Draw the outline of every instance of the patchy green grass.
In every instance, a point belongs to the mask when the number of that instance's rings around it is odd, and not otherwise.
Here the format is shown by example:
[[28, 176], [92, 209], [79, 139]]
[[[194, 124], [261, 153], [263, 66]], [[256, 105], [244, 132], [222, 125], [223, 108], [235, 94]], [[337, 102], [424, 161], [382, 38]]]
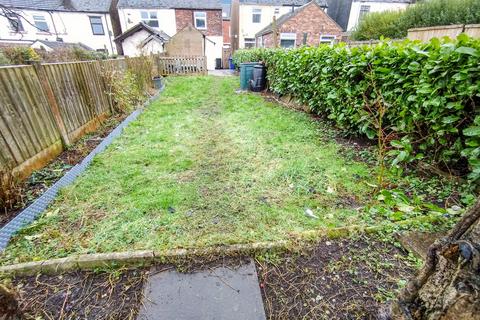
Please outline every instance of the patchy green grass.
[[[71, 186], [62, 191], [59, 198], [46, 214], [19, 234], [3, 254], [2, 262], [18, 262], [65, 256], [75, 253], [105, 252], [144, 249], [158, 249], [185, 248], [284, 239], [293, 233], [324, 227], [335, 227], [360, 223], [361, 217], [355, 208], [366, 202], [371, 189], [366, 182], [373, 180], [373, 174], [367, 165], [342, 156], [335, 141], [327, 139], [321, 126], [306, 114], [293, 111], [265, 101], [261, 96], [250, 94], [236, 94], [237, 78], [190, 77], [170, 79], [165, 92], [103, 153], [96, 158], [90, 168]], [[320, 219], [313, 219], [305, 215], [305, 208], [310, 208]]]

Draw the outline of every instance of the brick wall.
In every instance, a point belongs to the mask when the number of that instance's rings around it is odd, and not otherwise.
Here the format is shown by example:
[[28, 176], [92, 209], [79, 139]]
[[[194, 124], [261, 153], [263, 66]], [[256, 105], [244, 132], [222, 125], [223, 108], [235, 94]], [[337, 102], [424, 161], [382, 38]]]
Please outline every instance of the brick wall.
[[207, 30], [199, 30], [208, 36], [222, 36], [222, 10], [201, 10], [175, 9], [177, 31], [181, 30], [188, 26], [194, 26], [194, 12], [196, 11], [207, 12]]
[[[306, 44], [310, 46], [315, 46], [319, 44], [321, 35], [333, 35], [340, 39], [342, 34], [342, 29], [320, 8], [312, 2], [293, 17], [288, 20], [278, 28], [278, 42], [280, 42], [280, 33], [296, 33], [296, 46], [301, 46], [303, 43], [304, 33], [307, 33], [307, 39]], [[273, 33], [264, 35], [264, 39], [265, 47], [273, 47]]]

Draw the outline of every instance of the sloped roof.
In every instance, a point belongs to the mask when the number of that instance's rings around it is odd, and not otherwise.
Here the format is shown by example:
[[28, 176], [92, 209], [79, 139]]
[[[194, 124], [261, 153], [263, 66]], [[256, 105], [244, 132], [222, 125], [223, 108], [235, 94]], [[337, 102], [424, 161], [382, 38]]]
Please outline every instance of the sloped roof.
[[309, 2], [311, 0], [239, 0], [239, 3], [242, 4], [264, 5], [279, 6], [291, 6], [293, 5], [297, 6], [301, 6]]
[[0, 0], [0, 4], [11, 8], [28, 9], [40, 10], [57, 11], [89, 12], [108, 12], [111, 4], [111, 0]]
[[[322, 8], [328, 7], [325, 1], [323, 0], [313, 0], [311, 1], [299, 8], [295, 10], [285, 14], [276, 19], [276, 23], [277, 27], [279, 27], [284, 23], [295, 16], [299, 13], [303, 11], [306, 7], [312, 3], [317, 5]], [[273, 23], [271, 23], [256, 34], [256, 37], [262, 35], [269, 33], [273, 31]], [[329, 16], [325, 13], [328, 17], [332, 20]]]
[[164, 41], [165, 42], [169, 41], [171, 37], [163, 31], [159, 30], [157, 30], [149, 26], [142, 22], [140, 22], [120, 35], [113, 40], [116, 42], [120, 42], [127, 38], [128, 37], [141, 30], [144, 30], [153, 35], [160, 40]]
[[327, 0], [328, 5], [328, 9], [327, 13], [332, 19], [336, 21], [337, 24], [341, 26], [343, 30], [347, 29], [351, 8], [352, 4], [352, 0]]
[[80, 48], [89, 51], [94, 51], [92, 48], [82, 43], [71, 43], [55, 41], [39, 40], [35, 40], [34, 42], [39, 42], [55, 50], [56, 49], [65, 49]]
[[120, 8], [147, 8], [170, 9], [222, 9], [222, 4], [220, 0], [119, 0], [117, 7]]

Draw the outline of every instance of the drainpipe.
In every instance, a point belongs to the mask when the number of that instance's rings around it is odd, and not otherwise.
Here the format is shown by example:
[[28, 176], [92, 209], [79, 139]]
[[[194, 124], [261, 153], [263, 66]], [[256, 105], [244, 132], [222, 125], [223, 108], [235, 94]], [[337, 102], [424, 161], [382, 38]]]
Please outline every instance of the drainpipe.
[[206, 35], [203, 35], [204, 44], [203, 48], [204, 46], [203, 50], [204, 49], [203, 55], [206, 57]]
[[112, 54], [114, 54], [114, 51], [111, 37], [111, 33], [108, 25], [107, 15], [108, 14], [104, 13], [105, 23], [106, 21], [106, 26], [108, 34], [109, 41], [111, 49]]

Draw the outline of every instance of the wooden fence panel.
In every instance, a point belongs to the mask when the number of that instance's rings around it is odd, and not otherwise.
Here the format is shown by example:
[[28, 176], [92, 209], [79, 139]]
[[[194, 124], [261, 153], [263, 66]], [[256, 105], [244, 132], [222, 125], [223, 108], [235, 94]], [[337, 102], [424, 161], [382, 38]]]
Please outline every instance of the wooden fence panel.
[[105, 93], [106, 89], [102, 79], [102, 72], [98, 63], [90, 61], [85, 62], [48, 64], [42, 65], [48, 77], [49, 83], [54, 93], [64, 122], [66, 126], [70, 141], [74, 142], [86, 132], [97, 126], [99, 121], [103, 118], [110, 112], [110, 102]]
[[[113, 60], [61, 63], [37, 64], [33, 66], [18, 66], [0, 67], [0, 170], [7, 169], [12, 169], [22, 178], [28, 176], [31, 172], [44, 166], [58, 155], [63, 149], [65, 144], [70, 144], [88, 132], [95, 130], [98, 126], [112, 111], [113, 107], [109, 94], [108, 82], [105, 75], [109, 72], [115, 72], [115, 78], [123, 75], [129, 67], [126, 59], [111, 59]], [[137, 63], [134, 57], [129, 63]]]
[[165, 76], [170, 75], [196, 75], [200, 74], [202, 75], [207, 73], [206, 62], [206, 56], [200, 56], [170, 57], [156, 56], [156, 64], [159, 75]]
[[438, 26], [418, 28], [409, 29], [408, 32], [407, 38], [411, 40], [419, 40], [423, 42], [427, 42], [433, 38], [440, 38], [446, 36], [451, 37], [449, 38], [455, 39], [458, 35], [462, 33], [465, 25], [450, 25], [448, 26]]
[[[49, 152], [50, 147], [55, 146], [50, 152], [57, 153], [61, 137], [50, 109], [36, 72], [33, 66], [2, 67], [0, 70], [0, 168], [7, 168], [16, 167], [39, 154]], [[32, 166], [28, 162], [26, 166]]]

